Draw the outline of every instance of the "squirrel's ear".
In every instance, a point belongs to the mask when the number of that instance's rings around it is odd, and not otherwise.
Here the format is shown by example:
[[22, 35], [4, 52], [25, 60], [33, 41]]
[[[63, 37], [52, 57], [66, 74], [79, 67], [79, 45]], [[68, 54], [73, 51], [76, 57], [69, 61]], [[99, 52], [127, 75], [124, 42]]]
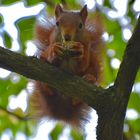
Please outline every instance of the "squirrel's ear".
[[84, 23], [85, 23], [88, 13], [87, 10], [87, 5], [83, 5], [85, 6], [80, 10], [80, 15]]
[[55, 8], [55, 15], [57, 19], [63, 11], [62, 7], [58, 4], [57, 4]]

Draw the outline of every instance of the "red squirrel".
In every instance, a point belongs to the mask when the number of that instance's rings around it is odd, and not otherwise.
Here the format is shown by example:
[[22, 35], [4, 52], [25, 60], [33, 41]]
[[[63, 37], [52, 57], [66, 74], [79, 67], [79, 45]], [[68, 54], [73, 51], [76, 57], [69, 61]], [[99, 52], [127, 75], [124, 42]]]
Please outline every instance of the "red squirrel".
[[[91, 22], [87, 21], [86, 22], [88, 14], [86, 4], [80, 11], [76, 11], [64, 10], [58, 3], [55, 8], [55, 19], [56, 20], [52, 21], [47, 18], [42, 19], [46, 22], [42, 23], [38, 22], [35, 28], [35, 35], [37, 43], [39, 48], [41, 48], [39, 58], [45, 61], [50, 63], [55, 66], [79, 76], [91, 83], [98, 84], [101, 78], [101, 72], [102, 66], [101, 62], [102, 40], [101, 38], [103, 31], [97, 19]], [[69, 98], [71, 97], [66, 97], [61, 94], [55, 89], [47, 84], [42, 82], [36, 81], [35, 84], [35, 88], [33, 92], [33, 96], [32, 101], [33, 99], [34, 106], [38, 112], [37, 116], [42, 117], [46, 116], [51, 119], [65, 122], [73, 126], [79, 127], [87, 121], [90, 108], [87, 104], [77, 99]]]

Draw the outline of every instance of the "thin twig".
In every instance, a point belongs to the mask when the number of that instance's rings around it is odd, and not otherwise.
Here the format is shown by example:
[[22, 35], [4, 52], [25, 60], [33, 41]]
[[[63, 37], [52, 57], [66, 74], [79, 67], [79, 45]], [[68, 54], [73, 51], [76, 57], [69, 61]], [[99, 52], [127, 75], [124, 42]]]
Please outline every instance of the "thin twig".
[[10, 111], [9, 111], [5, 108], [1, 106], [0, 105], [0, 110], [1, 110], [10, 115], [20, 120], [25, 121], [29, 120], [31, 118], [26, 117], [22, 117]]

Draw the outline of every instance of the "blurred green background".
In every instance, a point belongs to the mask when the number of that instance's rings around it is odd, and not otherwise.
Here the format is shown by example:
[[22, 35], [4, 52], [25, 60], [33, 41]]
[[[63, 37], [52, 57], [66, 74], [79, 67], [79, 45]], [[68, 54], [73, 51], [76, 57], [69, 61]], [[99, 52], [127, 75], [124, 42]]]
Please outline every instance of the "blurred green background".
[[[115, 0], [52, 0], [0, 0], [0, 46], [7, 47], [7, 48], [20, 53], [24, 55], [32, 55], [36, 52], [36, 48], [33, 41], [34, 39], [33, 34], [34, 26], [38, 13], [43, 9], [50, 15], [54, 15], [54, 8], [56, 3], [61, 3], [65, 8], [72, 9], [79, 9], [86, 3], [88, 6], [89, 15], [93, 14], [97, 8], [100, 12], [105, 31], [103, 35], [103, 38], [105, 42], [106, 53], [104, 69], [104, 81], [102, 85], [105, 88], [111, 85], [114, 81], [120, 64], [122, 59], [126, 44], [131, 35], [136, 23], [140, 9], [140, 0], [121, 0], [123, 1]], [[0, 67], [0, 140], [13, 140], [17, 139], [26, 140], [37, 140], [37, 136], [34, 134], [38, 131], [40, 124], [39, 122], [33, 119], [27, 119], [28, 116], [27, 109], [28, 100], [32, 90], [32, 84], [29, 80], [24, 77], [14, 73], [4, 70]], [[124, 127], [124, 140], [140, 140], [140, 73], [138, 73], [133, 89], [128, 106]], [[87, 131], [83, 134], [78, 133], [71, 129], [66, 130], [65, 127], [59, 124], [50, 122], [53, 124], [43, 128], [47, 135], [43, 136], [45, 140], [45, 139], [54, 140], [62, 139], [67, 140], [83, 140], [94, 139], [93, 137], [87, 136]]]

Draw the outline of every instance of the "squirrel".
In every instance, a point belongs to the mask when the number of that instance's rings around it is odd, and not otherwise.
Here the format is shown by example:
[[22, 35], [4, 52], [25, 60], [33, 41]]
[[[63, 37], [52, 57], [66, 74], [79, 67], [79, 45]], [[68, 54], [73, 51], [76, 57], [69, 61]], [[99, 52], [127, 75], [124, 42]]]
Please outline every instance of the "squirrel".
[[[88, 13], [87, 10], [87, 5], [85, 5], [80, 11], [64, 10], [58, 3], [55, 8], [55, 20], [48, 19], [46, 16], [43, 20], [38, 22], [35, 27], [35, 37], [37, 44], [40, 49], [39, 59], [40, 59], [68, 72], [70, 72], [81, 77], [90, 83], [98, 85], [100, 81], [101, 77], [102, 69], [102, 62], [101, 57], [103, 44], [102, 37], [103, 30], [97, 18], [91, 22], [87, 20]], [[46, 116], [51, 119], [61, 121], [71, 125], [75, 127], [80, 127], [88, 120], [89, 116], [90, 108], [87, 104], [83, 102], [78, 99], [74, 99], [69, 97], [66, 97], [61, 94], [55, 89], [46, 83], [35, 81], [35, 87], [33, 91], [33, 96], [32, 100], [34, 108], [38, 111], [37, 116], [42, 117]]]

